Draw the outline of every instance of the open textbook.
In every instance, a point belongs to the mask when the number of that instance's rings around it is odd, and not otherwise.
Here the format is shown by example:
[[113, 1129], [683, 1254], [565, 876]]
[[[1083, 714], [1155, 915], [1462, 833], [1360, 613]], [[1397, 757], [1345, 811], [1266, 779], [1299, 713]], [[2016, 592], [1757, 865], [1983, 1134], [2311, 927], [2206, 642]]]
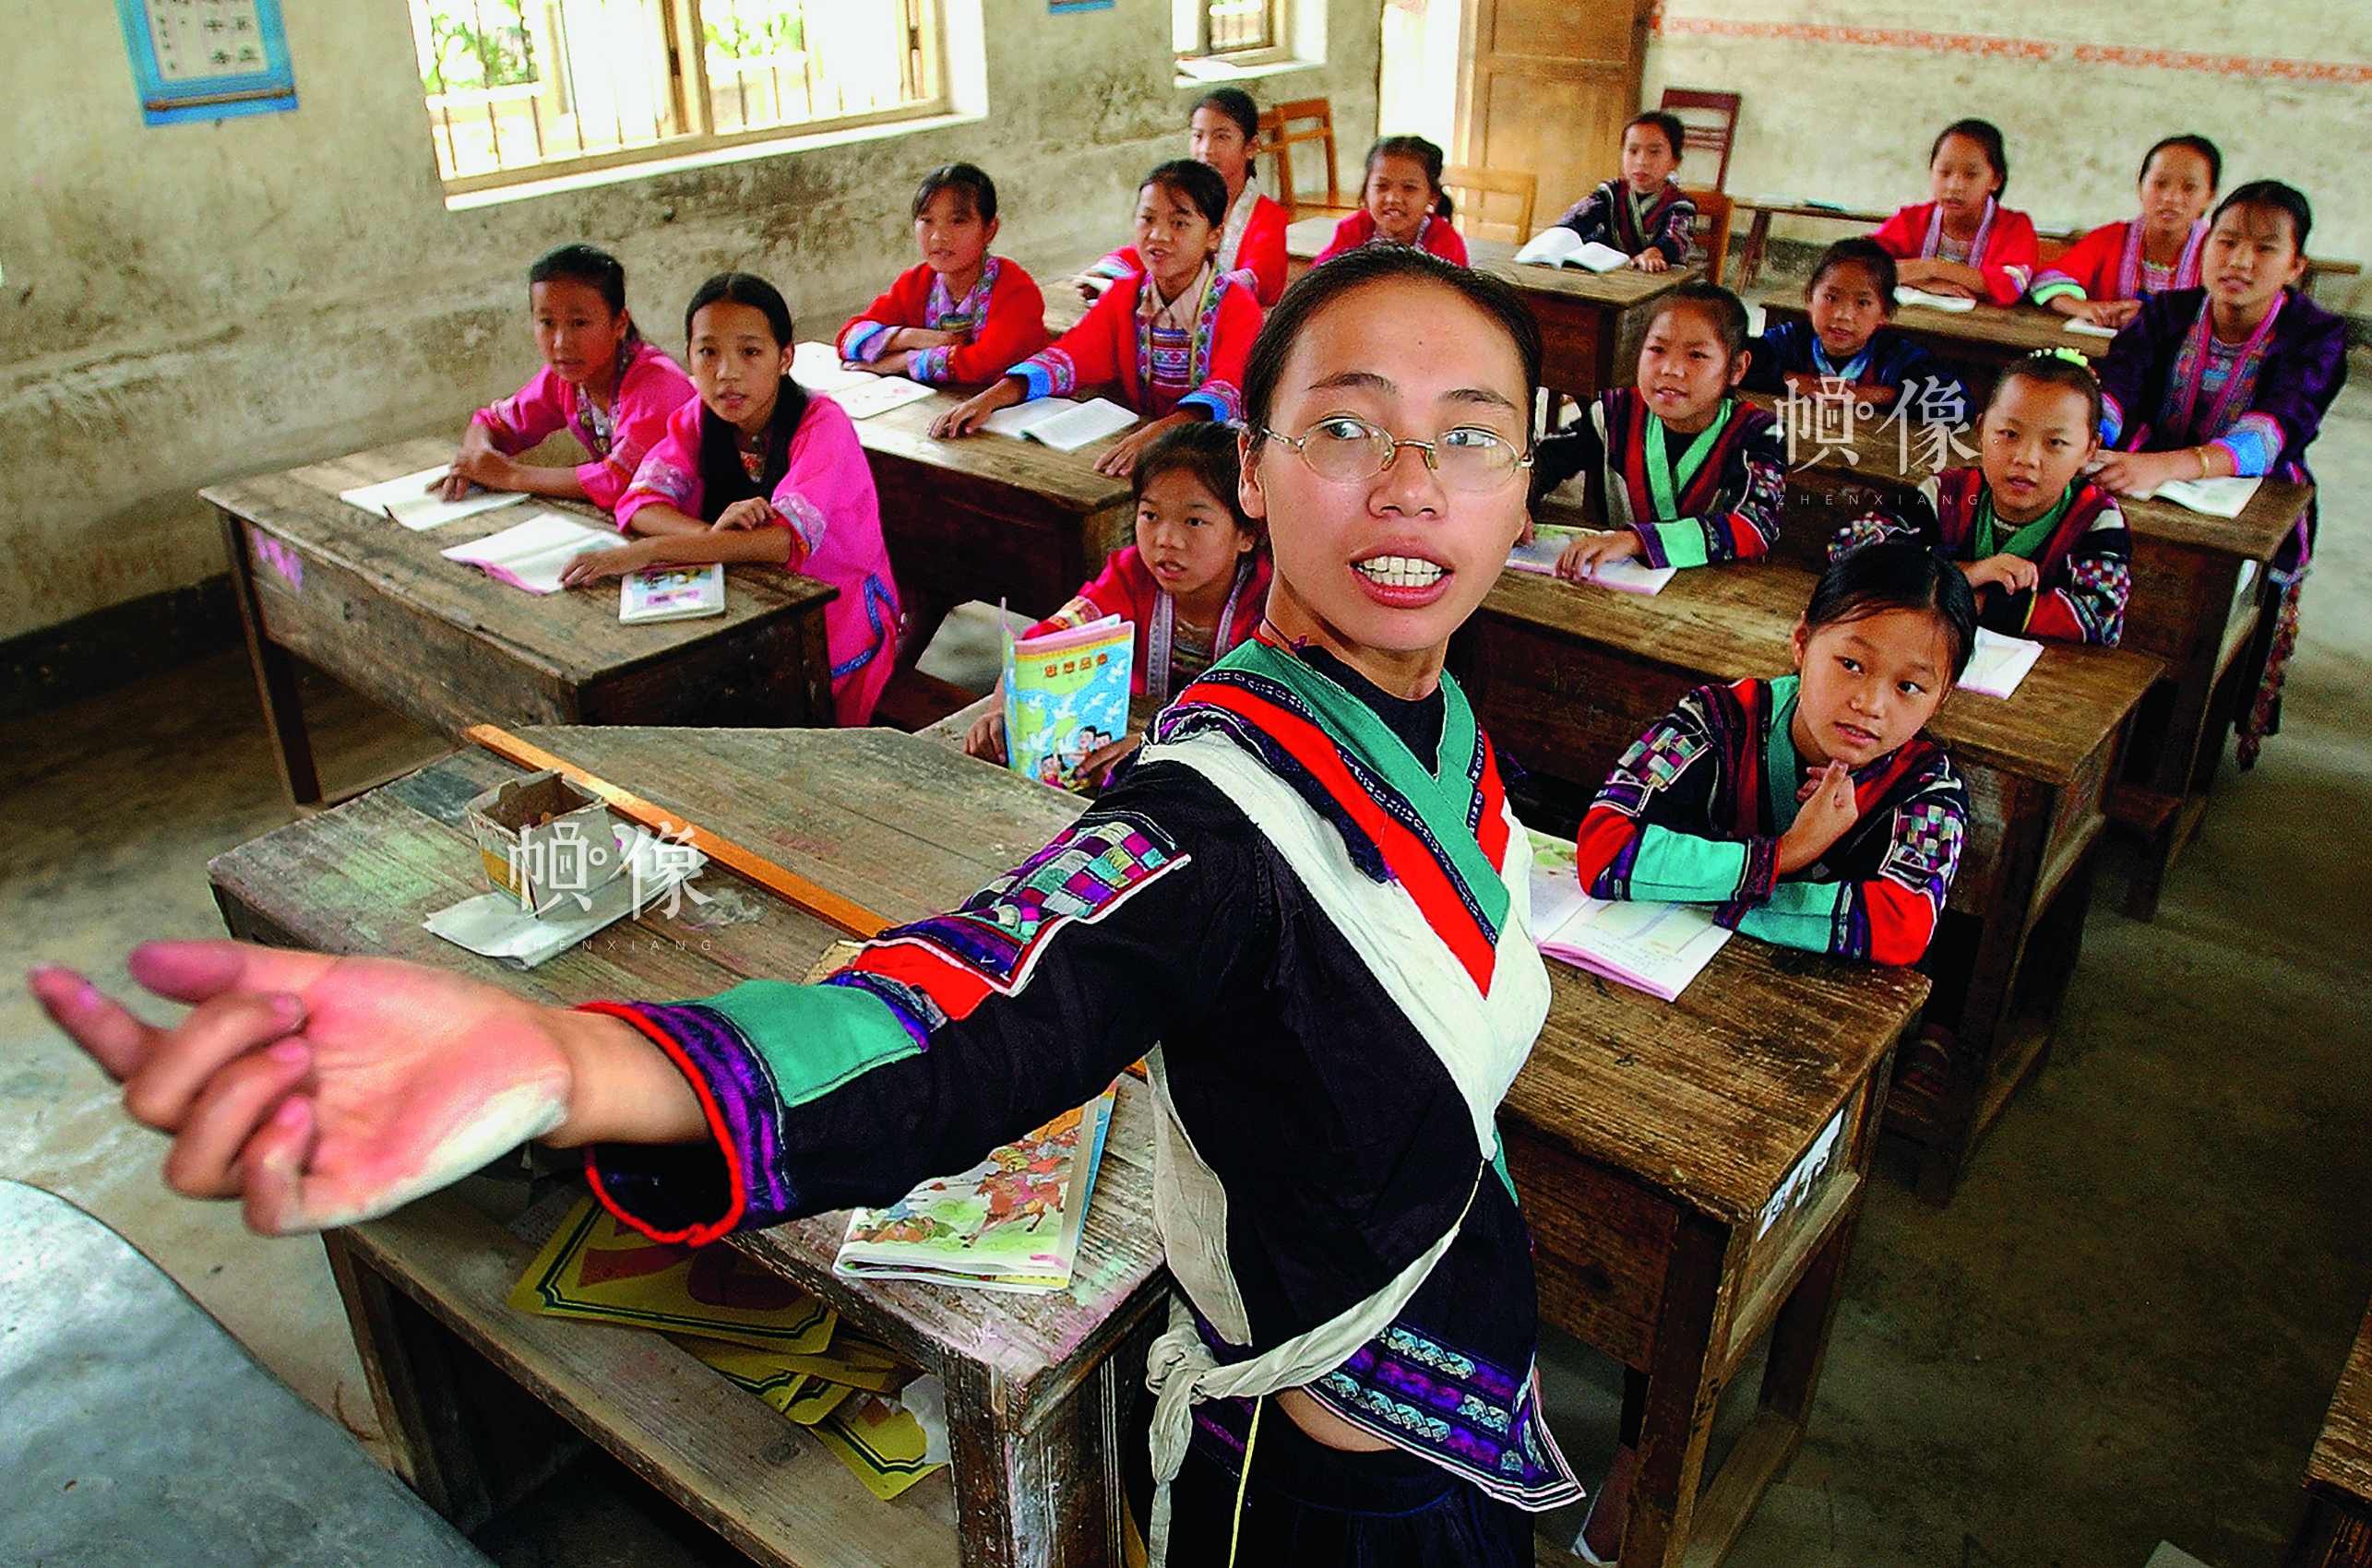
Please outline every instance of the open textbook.
[[[1542, 576], [1554, 576], [1559, 556], [1574, 539], [1600, 531], [1557, 525], [1536, 525], [1533, 541], [1511, 548], [1507, 562], [1508, 568]], [[1675, 575], [1678, 567], [1651, 567], [1634, 557], [1599, 564], [1586, 580], [1603, 587], [1642, 595], [1656, 595]]]
[[1713, 921], [1709, 908], [1682, 904], [1601, 900], [1581, 890], [1573, 843], [1528, 829], [1534, 858], [1530, 885], [1532, 929], [1535, 944], [1542, 953], [1667, 1001], [1675, 999], [1734, 933]]
[[450, 470], [442, 465], [411, 474], [340, 492], [340, 498], [361, 509], [387, 516], [418, 532], [525, 499], [520, 493], [478, 491], [452, 503], [443, 500], [437, 489]]
[[490, 536], [440, 552], [446, 558], [480, 566], [491, 576], [538, 596], [561, 590], [561, 574], [575, 557], [587, 552], [610, 548], [618, 542], [616, 534], [594, 529], [556, 514], [539, 512], [515, 526]]
[[1519, 263], [1577, 267], [1597, 272], [1615, 271], [1629, 264], [1631, 257], [1620, 250], [1599, 242], [1583, 240], [1577, 232], [1561, 226], [1553, 226], [1535, 235], [1516, 252], [1513, 259]]
[[1082, 401], [1049, 398], [997, 410], [981, 422], [981, 430], [1034, 440], [1054, 449], [1069, 452], [1127, 429], [1138, 422], [1135, 412], [1102, 398]]

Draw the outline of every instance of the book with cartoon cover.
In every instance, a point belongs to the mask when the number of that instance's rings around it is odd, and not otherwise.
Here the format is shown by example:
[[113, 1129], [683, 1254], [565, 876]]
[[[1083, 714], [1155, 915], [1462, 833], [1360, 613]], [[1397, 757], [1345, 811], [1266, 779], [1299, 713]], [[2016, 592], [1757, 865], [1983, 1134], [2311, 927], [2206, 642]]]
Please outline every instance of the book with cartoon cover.
[[922, 1279], [1019, 1292], [1048, 1292], [1067, 1288], [1116, 1090], [1109, 1086], [1096, 1099], [1060, 1115], [964, 1171], [925, 1182], [891, 1207], [854, 1209], [834, 1271], [852, 1277]]
[[1060, 788], [1088, 757], [1126, 732], [1136, 628], [1115, 615], [1085, 624], [1018, 640], [1007, 635], [1004, 683], [1008, 766], [1020, 775]]

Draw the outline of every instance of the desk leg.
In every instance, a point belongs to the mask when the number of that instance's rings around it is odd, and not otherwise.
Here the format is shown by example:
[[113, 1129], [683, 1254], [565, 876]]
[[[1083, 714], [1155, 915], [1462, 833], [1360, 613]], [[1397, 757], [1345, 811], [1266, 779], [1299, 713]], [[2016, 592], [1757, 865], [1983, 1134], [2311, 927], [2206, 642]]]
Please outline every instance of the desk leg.
[[1772, 215], [1766, 209], [1757, 208], [1750, 223], [1741, 256], [1738, 285], [1740, 291], [1751, 287], [1758, 280]]
[[268, 636], [253, 585], [254, 565], [244, 522], [226, 510], [218, 509], [231, 579], [242, 620], [269, 740], [290, 803], [301, 810], [320, 805], [322, 798], [292, 662], [286, 651]]
[[903, 622], [898, 646], [896, 669], [912, 669], [921, 656], [925, 652], [954, 607], [953, 600], [923, 588], [900, 588], [903, 604]]
[[1684, 1218], [1671, 1254], [1653, 1341], [1639, 1453], [1619, 1563], [1622, 1568], [1679, 1568], [1687, 1557], [1705, 1456], [1722, 1383], [1713, 1336], [1728, 1233], [1699, 1218]]
[[2323, 1494], [2310, 1483], [2307, 1510], [2283, 1562], [2283, 1568], [2372, 1568], [2372, 1517], [2363, 1513], [2361, 1503], [2352, 1507]]

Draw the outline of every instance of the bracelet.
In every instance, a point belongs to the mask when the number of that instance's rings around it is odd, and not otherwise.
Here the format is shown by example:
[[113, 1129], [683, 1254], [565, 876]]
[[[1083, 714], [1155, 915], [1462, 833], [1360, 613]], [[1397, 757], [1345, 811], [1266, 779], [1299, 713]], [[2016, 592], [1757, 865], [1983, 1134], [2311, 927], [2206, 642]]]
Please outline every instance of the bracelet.
[[2192, 448], [2199, 465], [2199, 479], [2203, 481], [2211, 477], [2207, 448], [2203, 445]]

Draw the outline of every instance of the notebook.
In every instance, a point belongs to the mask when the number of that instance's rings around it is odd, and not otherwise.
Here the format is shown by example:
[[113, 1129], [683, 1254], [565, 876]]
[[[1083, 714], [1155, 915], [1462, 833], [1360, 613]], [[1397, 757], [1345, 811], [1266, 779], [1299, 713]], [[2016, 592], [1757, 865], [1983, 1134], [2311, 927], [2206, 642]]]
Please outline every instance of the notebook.
[[340, 492], [340, 498], [359, 508], [387, 516], [415, 531], [424, 531], [448, 522], [516, 503], [524, 498], [519, 493], [482, 491], [447, 503], [430, 486], [439, 484], [450, 470], [442, 465], [397, 478]]
[[1597, 272], [1615, 270], [1628, 265], [1631, 258], [1626, 253], [1597, 241], [1584, 241], [1575, 231], [1554, 225], [1531, 239], [1514, 254], [1514, 261], [1536, 265], [1573, 267]]
[[724, 567], [721, 562], [656, 568], [629, 574], [620, 579], [620, 624], [634, 624], [722, 615], [726, 608]]
[[1010, 436], [1035, 440], [1054, 449], [1069, 452], [1134, 426], [1138, 416], [1124, 407], [1100, 398], [1082, 402], [1058, 398], [1041, 399], [995, 410], [982, 421], [981, 429]]
[[561, 590], [560, 574], [578, 553], [610, 548], [617, 543], [616, 534], [593, 529], [555, 514], [538, 512], [515, 526], [481, 540], [439, 552], [446, 558], [482, 567], [492, 576], [539, 596]]
[[[1553, 576], [1561, 552], [1573, 539], [1599, 531], [1555, 525], [1537, 525], [1533, 541], [1511, 548], [1506, 564], [1509, 569]], [[1675, 576], [1678, 567], [1649, 567], [1634, 557], [1599, 564], [1586, 580], [1619, 591], [1653, 596]]]
[[2044, 651], [2041, 641], [2012, 636], [1980, 627], [1968, 666], [1958, 683], [1960, 688], [2004, 699], [2011, 695]]
[[1675, 1000], [1734, 932], [1715, 923], [1705, 907], [1655, 902], [1607, 901], [1591, 897], [1579, 886], [1573, 843], [1527, 829], [1535, 854], [1530, 883], [1532, 930], [1535, 944], [1543, 954], [1667, 1001]]
[[1068, 1288], [1116, 1093], [1116, 1084], [1085, 1105], [1064, 1112], [963, 1172], [925, 1182], [891, 1207], [854, 1209], [833, 1271], [855, 1278], [912, 1278], [1005, 1291], [1043, 1293]]

